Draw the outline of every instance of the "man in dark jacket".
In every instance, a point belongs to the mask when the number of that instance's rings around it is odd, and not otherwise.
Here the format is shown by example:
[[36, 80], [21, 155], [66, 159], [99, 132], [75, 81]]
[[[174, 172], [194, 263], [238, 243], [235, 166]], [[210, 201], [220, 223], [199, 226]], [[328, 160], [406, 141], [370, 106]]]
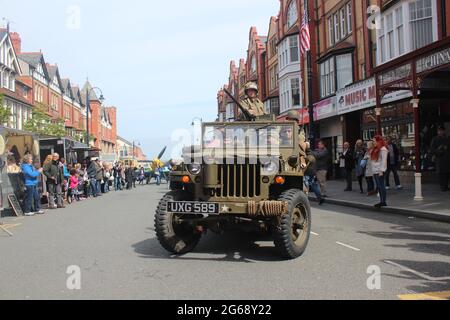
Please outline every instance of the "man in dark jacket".
[[390, 189], [390, 173], [392, 172], [394, 176], [395, 183], [398, 190], [400, 190], [403, 188], [400, 182], [400, 179], [397, 171], [398, 169], [399, 157], [400, 159], [399, 149], [395, 143], [393, 143], [393, 141], [391, 137], [387, 137], [386, 140], [387, 148], [389, 152], [388, 155], [387, 167], [387, 171], [385, 173], [386, 189]]
[[319, 141], [317, 150], [313, 152], [313, 154], [316, 160], [317, 176], [318, 181], [320, 185], [322, 196], [322, 197], [326, 197], [327, 195], [326, 185], [327, 179], [328, 168], [329, 168], [330, 155], [323, 141]]
[[90, 162], [88, 167], [87, 172], [89, 178], [90, 186], [90, 190], [91, 194], [93, 197], [97, 197], [99, 196], [99, 192], [97, 184], [97, 167], [96, 162], [97, 158], [92, 158]]
[[340, 167], [344, 169], [345, 171], [346, 180], [347, 186], [345, 190], [343, 191], [352, 191], [352, 183], [353, 185], [352, 173], [355, 165], [353, 152], [350, 148], [350, 144], [349, 142], [345, 142], [343, 147], [343, 151], [340, 156]]
[[449, 190], [450, 170], [450, 138], [446, 134], [445, 127], [441, 125], [438, 129], [438, 136], [433, 139], [431, 145], [431, 153], [434, 155], [437, 169], [437, 172], [439, 176], [439, 180], [440, 186], [442, 191], [445, 192]]
[[[63, 204], [62, 191], [62, 184], [64, 180], [63, 166], [59, 163], [59, 154], [54, 153], [52, 162], [49, 163], [44, 166], [43, 174], [47, 177], [47, 187], [49, 195], [48, 194], [49, 208], [51, 209], [62, 208], [66, 208]], [[57, 200], [57, 204], [55, 204], [55, 196]]]
[[316, 196], [317, 200], [319, 201], [319, 205], [323, 205], [324, 201], [321, 191], [317, 182], [317, 162], [316, 158], [310, 148], [309, 143], [306, 143], [306, 157], [308, 164], [308, 166], [304, 174], [304, 183], [308, 190], [313, 192]]

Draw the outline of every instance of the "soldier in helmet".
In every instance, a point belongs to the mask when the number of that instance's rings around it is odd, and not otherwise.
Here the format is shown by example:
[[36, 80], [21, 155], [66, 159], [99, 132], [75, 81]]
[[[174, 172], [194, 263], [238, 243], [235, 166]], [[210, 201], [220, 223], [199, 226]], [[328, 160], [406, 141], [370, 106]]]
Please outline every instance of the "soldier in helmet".
[[[241, 105], [253, 116], [257, 117], [266, 115], [264, 105], [258, 97], [258, 92], [259, 92], [257, 84], [253, 82], [248, 82], [245, 86], [245, 90], [246, 98], [241, 101]], [[238, 119], [245, 120], [245, 116], [240, 111]]]
[[[300, 129], [299, 136], [300, 158], [300, 164], [302, 169], [306, 169], [307, 165], [307, 156], [306, 152], [308, 147], [308, 144], [306, 140], [306, 135], [303, 126], [301, 126]], [[301, 121], [300, 115], [298, 111], [292, 110], [293, 111], [289, 111], [286, 117], [287, 122], [288, 121], [296, 121], [297, 123]]]

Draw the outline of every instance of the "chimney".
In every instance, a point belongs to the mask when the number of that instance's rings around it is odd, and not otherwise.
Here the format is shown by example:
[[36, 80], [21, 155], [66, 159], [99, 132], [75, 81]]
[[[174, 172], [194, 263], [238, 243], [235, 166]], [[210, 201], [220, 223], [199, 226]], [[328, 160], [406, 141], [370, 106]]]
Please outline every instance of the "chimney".
[[16, 32], [11, 32], [10, 35], [11, 41], [14, 48], [16, 55], [21, 54], [21, 40], [20, 35]]

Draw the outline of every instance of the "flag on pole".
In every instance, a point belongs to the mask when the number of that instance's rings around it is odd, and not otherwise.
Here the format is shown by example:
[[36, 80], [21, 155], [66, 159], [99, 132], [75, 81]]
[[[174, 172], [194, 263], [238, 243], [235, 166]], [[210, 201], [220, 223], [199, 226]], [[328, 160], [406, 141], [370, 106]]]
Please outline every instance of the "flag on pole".
[[309, 21], [309, 17], [307, 8], [305, 6], [301, 27], [300, 31], [300, 35], [301, 47], [300, 45], [301, 54], [303, 55], [308, 51], [310, 51], [310, 38]]

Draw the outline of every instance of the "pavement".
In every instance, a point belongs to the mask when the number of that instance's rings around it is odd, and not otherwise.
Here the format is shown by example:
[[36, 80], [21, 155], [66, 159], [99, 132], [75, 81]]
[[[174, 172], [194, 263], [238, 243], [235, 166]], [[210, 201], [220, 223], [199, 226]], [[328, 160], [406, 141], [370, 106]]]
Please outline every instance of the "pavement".
[[[208, 232], [194, 252], [181, 256], [171, 256], [158, 244], [153, 227], [154, 212], [158, 202], [167, 190], [166, 186], [152, 186], [141, 186], [135, 190], [109, 194], [95, 200], [84, 201], [40, 216], [2, 219], [5, 228], [14, 233], [13, 238], [0, 230], [0, 299], [52, 299], [124, 300], [137, 299], [167, 300], [172, 299], [190, 300], [207, 299], [281, 300], [340, 299], [387, 300], [410, 299], [446, 299], [450, 297], [450, 232], [448, 224], [421, 219], [332, 205], [313, 208], [311, 240], [304, 256], [291, 262], [280, 259], [270, 238], [246, 234], [227, 234], [220, 236]], [[81, 276], [74, 280], [74, 274]]]
[[[379, 197], [376, 195], [368, 198], [365, 194], [361, 194], [356, 181], [354, 183], [352, 192], [344, 192], [346, 185], [346, 181], [334, 180], [327, 182], [327, 203], [368, 210], [423, 218], [438, 221], [450, 223], [450, 192], [442, 192], [437, 185], [427, 184], [423, 185], [423, 193], [424, 201], [414, 201], [415, 193], [414, 185], [404, 186], [404, 189], [398, 190], [395, 188], [388, 190], [388, 195], [387, 200], [389, 207], [380, 209], [374, 207], [375, 204], [379, 203]], [[310, 194], [310, 199], [315, 200], [314, 194]]]

